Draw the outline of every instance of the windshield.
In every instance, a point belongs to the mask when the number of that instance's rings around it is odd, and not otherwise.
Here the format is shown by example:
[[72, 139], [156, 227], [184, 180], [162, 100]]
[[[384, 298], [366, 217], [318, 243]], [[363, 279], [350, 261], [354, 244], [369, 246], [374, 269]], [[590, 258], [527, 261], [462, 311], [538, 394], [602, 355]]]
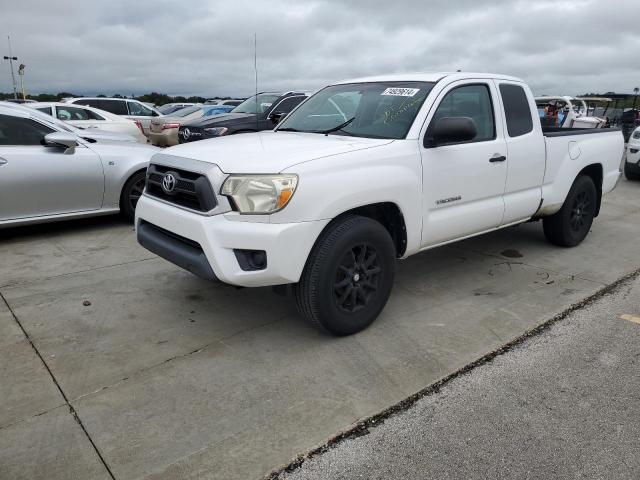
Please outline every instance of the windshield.
[[253, 114], [257, 113], [261, 114], [266, 112], [271, 106], [280, 96], [279, 94], [274, 94], [262, 93], [257, 95], [257, 102], [255, 95], [244, 101], [232, 110], [233, 113], [248, 113]]
[[406, 136], [417, 114], [434, 84], [430, 82], [377, 82], [329, 86], [312, 96], [286, 118], [279, 126], [277, 130], [319, 133], [328, 133], [373, 138], [402, 139]]
[[202, 107], [198, 106], [190, 106], [183, 108], [171, 113], [171, 116], [176, 117], [185, 117], [195, 112], [199, 111]]

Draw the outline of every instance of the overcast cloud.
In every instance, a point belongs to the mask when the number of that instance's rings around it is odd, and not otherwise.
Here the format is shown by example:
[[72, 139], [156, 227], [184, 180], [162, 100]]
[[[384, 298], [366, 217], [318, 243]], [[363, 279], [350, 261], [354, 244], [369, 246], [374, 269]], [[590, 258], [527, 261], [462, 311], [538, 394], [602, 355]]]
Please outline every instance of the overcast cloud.
[[[258, 37], [259, 90], [302, 88], [316, 88], [340, 79], [374, 74], [423, 71], [488, 71], [524, 77], [537, 94], [570, 94], [611, 91], [629, 93], [640, 84], [640, 5], [638, 0], [493, 1], [471, 0], [402, 0], [222, 1], [112, 0], [99, 2], [83, 0], [17, 1], [2, 0], [0, 23], [0, 53], [7, 55], [6, 35], [11, 35], [14, 55], [27, 65], [25, 80], [29, 93], [68, 91], [85, 94], [138, 94], [154, 91], [171, 94], [249, 96], [254, 89], [253, 33]], [[8, 61], [3, 61], [0, 71], [0, 91], [11, 91]]]

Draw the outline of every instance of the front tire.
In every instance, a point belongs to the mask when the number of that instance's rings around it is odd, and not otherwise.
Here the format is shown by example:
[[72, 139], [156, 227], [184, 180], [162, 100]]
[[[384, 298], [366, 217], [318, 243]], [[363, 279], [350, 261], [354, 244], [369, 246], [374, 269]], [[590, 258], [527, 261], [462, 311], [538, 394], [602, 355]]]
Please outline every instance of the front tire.
[[632, 172], [629, 166], [629, 163], [625, 161], [624, 171], [626, 179], [632, 181], [636, 181], [640, 180], [640, 174]]
[[366, 217], [351, 215], [346, 215], [335, 220], [323, 231], [309, 257], [299, 283], [294, 286], [294, 294], [299, 312], [308, 321], [320, 330], [339, 336], [351, 335], [368, 327], [377, 317], [387, 303], [393, 283], [395, 268], [395, 246], [387, 230], [378, 222]]
[[543, 227], [545, 236], [549, 242], [555, 245], [565, 247], [572, 247], [581, 243], [588, 234], [595, 216], [597, 205], [597, 191], [593, 180], [588, 175], [580, 175], [575, 180], [562, 207], [556, 214], [543, 218]]
[[127, 181], [122, 189], [120, 201], [120, 210], [124, 218], [133, 223], [135, 216], [135, 209], [138, 201], [145, 187], [146, 175], [146, 171], [139, 171], [132, 175]]

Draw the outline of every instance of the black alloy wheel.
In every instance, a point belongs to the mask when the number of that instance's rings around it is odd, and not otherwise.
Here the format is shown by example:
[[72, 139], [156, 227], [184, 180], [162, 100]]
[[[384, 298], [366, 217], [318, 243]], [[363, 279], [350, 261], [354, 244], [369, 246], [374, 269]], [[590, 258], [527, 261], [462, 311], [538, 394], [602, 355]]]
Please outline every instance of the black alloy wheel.
[[363, 243], [352, 248], [344, 255], [338, 267], [334, 284], [334, 300], [339, 309], [345, 312], [352, 313], [362, 309], [369, 305], [376, 294], [380, 277], [383, 273], [383, 269], [379, 261], [375, 247], [369, 244]]

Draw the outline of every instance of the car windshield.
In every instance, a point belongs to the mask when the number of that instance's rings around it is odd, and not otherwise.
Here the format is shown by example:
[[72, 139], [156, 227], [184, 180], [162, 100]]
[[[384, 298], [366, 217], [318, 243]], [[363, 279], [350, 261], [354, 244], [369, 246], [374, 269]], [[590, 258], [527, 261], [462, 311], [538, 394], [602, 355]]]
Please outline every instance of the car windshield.
[[197, 106], [189, 106], [184, 108], [183, 108], [171, 113], [171, 116], [176, 117], [185, 117], [201, 109], [203, 107]]
[[277, 130], [332, 134], [374, 138], [402, 139], [406, 136], [417, 114], [434, 84], [430, 82], [373, 82], [329, 86], [312, 96], [291, 114], [278, 126]]
[[234, 113], [248, 113], [253, 114], [257, 113], [261, 114], [266, 112], [271, 106], [280, 96], [279, 94], [274, 94], [262, 93], [257, 95], [257, 100], [255, 95], [249, 98], [236, 107], [231, 111]]

